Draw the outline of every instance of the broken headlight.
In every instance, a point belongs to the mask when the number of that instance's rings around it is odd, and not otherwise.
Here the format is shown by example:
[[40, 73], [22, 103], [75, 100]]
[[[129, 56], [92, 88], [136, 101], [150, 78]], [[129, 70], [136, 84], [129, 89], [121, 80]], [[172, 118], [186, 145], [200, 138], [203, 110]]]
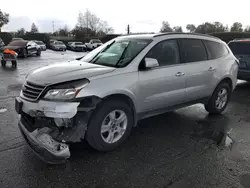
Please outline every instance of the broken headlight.
[[45, 99], [54, 100], [52, 99], [59, 100], [69, 100], [74, 99], [81, 90], [83, 88], [89, 83], [89, 80], [85, 79], [81, 80], [79, 80], [71, 82], [68, 82], [60, 84], [53, 86], [51, 86], [51, 89], [47, 91], [47, 92], [44, 97]]

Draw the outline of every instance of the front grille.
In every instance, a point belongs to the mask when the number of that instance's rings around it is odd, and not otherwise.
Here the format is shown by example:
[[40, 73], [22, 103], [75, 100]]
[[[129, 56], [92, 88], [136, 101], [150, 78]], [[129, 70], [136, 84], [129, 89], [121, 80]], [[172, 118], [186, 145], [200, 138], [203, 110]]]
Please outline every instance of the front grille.
[[28, 82], [27, 82], [23, 85], [22, 92], [23, 96], [28, 99], [33, 100], [37, 100], [40, 95], [44, 89], [46, 87], [44, 86], [43, 86], [35, 84]]

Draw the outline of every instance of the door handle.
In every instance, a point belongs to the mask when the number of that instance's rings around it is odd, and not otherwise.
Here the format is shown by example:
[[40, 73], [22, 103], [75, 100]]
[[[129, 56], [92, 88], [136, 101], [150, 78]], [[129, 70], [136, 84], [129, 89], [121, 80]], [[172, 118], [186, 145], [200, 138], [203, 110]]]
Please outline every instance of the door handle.
[[208, 71], [214, 71], [215, 69], [216, 68], [210, 67], [209, 67]]
[[180, 77], [180, 76], [184, 76], [186, 74], [182, 72], [179, 72], [175, 74], [175, 76]]

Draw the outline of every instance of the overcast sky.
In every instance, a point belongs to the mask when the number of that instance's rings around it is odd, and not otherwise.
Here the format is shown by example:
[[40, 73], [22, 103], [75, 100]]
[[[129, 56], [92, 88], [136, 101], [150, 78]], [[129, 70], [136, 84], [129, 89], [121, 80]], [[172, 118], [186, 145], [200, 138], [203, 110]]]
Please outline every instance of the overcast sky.
[[172, 27], [178, 25], [179, 25], [185, 28], [186, 24], [192, 23], [197, 25], [206, 21], [212, 22], [215, 21], [219, 21], [230, 26], [234, 22], [239, 21], [245, 26], [250, 24], [249, 14], [250, 0], [239, 0], [235, 1], [223, 0], [152, 0], [71, 0], [43, 0], [39, 1], [29, 0], [15, 0], [7, 1], [1, 0], [0, 6], [1, 10], [10, 14], [11, 15], [9, 24], [4, 26], [3, 30], [10, 31], [14, 31], [22, 27], [29, 31], [32, 22], [35, 22], [41, 32], [52, 32], [52, 21], [55, 20], [55, 30], [66, 24], [72, 29], [76, 23], [78, 12], [88, 9], [102, 19], [107, 21], [111, 27], [113, 27], [116, 33], [124, 33], [127, 24], [130, 24], [132, 32], [158, 32], [160, 29], [162, 21], [168, 21]]

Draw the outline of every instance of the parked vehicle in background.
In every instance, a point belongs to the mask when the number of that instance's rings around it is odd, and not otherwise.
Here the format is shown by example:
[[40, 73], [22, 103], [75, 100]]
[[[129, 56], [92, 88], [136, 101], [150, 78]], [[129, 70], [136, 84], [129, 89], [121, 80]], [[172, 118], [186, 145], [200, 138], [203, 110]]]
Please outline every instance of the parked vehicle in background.
[[102, 45], [103, 43], [98, 39], [91, 39], [89, 43], [85, 43], [85, 44], [87, 48], [87, 50], [92, 50]]
[[22, 38], [12, 38], [11, 42], [12, 41], [14, 41], [25, 40]]
[[224, 111], [229, 101], [232, 92], [235, 88], [237, 82], [238, 62], [227, 45], [219, 39], [208, 35], [176, 33], [136, 35], [118, 37], [97, 48], [79, 60], [51, 65], [35, 70], [27, 75], [20, 96], [16, 98], [16, 110], [19, 115], [19, 127], [30, 146], [44, 161], [51, 163], [60, 163], [70, 157], [69, 143], [86, 140], [90, 146], [99, 151], [108, 151], [113, 150], [122, 144], [129, 136], [133, 127], [137, 125], [138, 120], [197, 103], [203, 103], [208, 113], [219, 114]]
[[1, 38], [0, 39], [0, 49], [5, 46], [5, 44]]
[[71, 48], [71, 44], [74, 42], [68, 42], [66, 46], [67, 48], [67, 50], [73, 50]]
[[71, 50], [76, 51], [81, 51], [82, 52], [88, 50], [86, 49], [86, 45], [85, 45], [81, 42], [72, 42], [73, 43], [69, 43], [71, 44], [69, 45]]
[[36, 54], [34, 55], [40, 56], [41, 54], [41, 50], [39, 46], [34, 42], [33, 41], [19, 40], [18, 40], [10, 42], [6, 47], [5, 45], [4, 49], [8, 49], [13, 50], [18, 54], [18, 57], [24, 57], [30, 56]]
[[46, 51], [46, 46], [44, 42], [42, 41], [34, 41], [40, 48], [42, 51]]
[[236, 39], [234, 40], [229, 42], [228, 46], [229, 46], [231, 50], [239, 61], [239, 68], [238, 75], [238, 79], [249, 81], [250, 79], [250, 39]]
[[66, 45], [61, 41], [54, 41], [51, 45], [51, 49], [53, 50], [62, 51], [66, 51]]
[[56, 41], [58, 40], [52, 39], [49, 40], [48, 48], [51, 49], [52, 49], [52, 44]]

